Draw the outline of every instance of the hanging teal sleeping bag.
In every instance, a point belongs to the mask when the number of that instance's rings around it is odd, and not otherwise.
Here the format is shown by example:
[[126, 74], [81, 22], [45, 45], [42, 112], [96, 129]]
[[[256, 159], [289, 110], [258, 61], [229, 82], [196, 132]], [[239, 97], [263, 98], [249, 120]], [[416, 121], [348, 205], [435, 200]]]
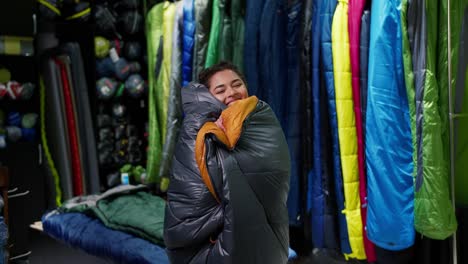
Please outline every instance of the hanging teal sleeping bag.
[[377, 0], [372, 2], [371, 19], [371, 28], [369, 48], [368, 83], [368, 94], [366, 124], [366, 161], [368, 176], [368, 207], [367, 230], [369, 239], [380, 247], [390, 250], [399, 250], [407, 248], [414, 244], [415, 232], [413, 225], [414, 219], [413, 158], [413, 151], [408, 102], [404, 78], [400, 11], [401, 5], [401, 0]]

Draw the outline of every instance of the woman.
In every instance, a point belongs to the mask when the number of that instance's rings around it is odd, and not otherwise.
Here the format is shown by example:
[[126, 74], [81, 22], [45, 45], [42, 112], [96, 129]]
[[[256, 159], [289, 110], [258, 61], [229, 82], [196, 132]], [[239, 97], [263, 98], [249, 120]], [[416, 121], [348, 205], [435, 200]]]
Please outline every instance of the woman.
[[200, 84], [191, 83], [182, 90], [182, 102], [185, 116], [174, 156], [166, 210], [164, 234], [168, 255], [172, 263], [286, 263], [288, 256], [288, 217], [286, 203], [289, 186], [289, 174], [290, 162], [286, 142], [279, 123], [270, 107], [255, 97], [248, 97], [244, 78], [233, 64], [222, 62], [202, 71], [199, 76]]

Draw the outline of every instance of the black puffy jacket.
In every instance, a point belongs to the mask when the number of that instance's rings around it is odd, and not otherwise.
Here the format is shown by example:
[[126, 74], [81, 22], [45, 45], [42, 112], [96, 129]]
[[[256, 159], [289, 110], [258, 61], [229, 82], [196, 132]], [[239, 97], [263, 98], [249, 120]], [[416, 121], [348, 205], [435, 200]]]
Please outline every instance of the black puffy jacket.
[[[176, 147], [173, 163], [165, 217], [164, 237], [168, 255], [172, 263], [272, 263], [286, 263], [288, 258], [288, 215], [286, 205], [289, 183], [290, 160], [287, 145], [279, 123], [270, 107], [265, 103], [253, 97], [238, 102], [224, 111], [225, 106], [214, 98], [204, 86], [192, 83], [182, 89], [182, 100], [185, 116]], [[215, 121], [222, 114], [227, 133], [224, 133], [209, 121]], [[198, 165], [195, 153], [195, 144], [198, 134], [197, 150], [203, 145], [203, 155], [199, 154]], [[251, 110], [245, 110], [244, 102], [251, 103]], [[237, 131], [234, 141], [232, 131]], [[203, 178], [202, 171], [207, 172]]]

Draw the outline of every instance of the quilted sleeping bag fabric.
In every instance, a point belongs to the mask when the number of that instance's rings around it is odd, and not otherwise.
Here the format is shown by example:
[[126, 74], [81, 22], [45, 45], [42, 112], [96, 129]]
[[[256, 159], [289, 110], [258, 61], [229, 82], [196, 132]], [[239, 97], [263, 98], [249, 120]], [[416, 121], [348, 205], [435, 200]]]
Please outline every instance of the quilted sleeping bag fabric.
[[[171, 69], [169, 83], [170, 84], [169, 89], [168, 105], [166, 123], [166, 135], [163, 146], [160, 166], [158, 176], [162, 179], [168, 179], [175, 145], [180, 127], [181, 124], [182, 114], [180, 94], [181, 90], [182, 78], [182, 40], [183, 22], [182, 18], [183, 14], [183, 2], [176, 2], [176, 13], [174, 19], [173, 39], [171, 53]], [[167, 187], [167, 183], [162, 183], [161, 188], [163, 192]]]
[[360, 47], [360, 85], [361, 107], [363, 143], [365, 147], [365, 135], [366, 133], [365, 126], [367, 102], [368, 68], [369, 39], [370, 29], [370, 11], [367, 7], [363, 12], [361, 19]]
[[245, 19], [244, 15], [246, 12], [246, 5], [245, 0], [231, 0], [231, 8], [232, 30], [232, 39], [233, 43], [232, 54], [232, 63], [237, 66], [240, 71], [244, 72], [244, 50], [245, 26]]
[[259, 53], [260, 33], [261, 29], [260, 24], [262, 11], [264, 7], [266, 0], [257, 0], [255, 1], [246, 1], [245, 22], [245, 32], [244, 39], [249, 41], [244, 41], [243, 66], [245, 75], [248, 85], [249, 94], [259, 96], [260, 81], [259, 70]]
[[219, 42], [218, 49], [218, 59], [223, 60], [232, 61], [233, 57], [232, 58], [234, 48], [233, 43], [233, 26], [232, 6], [234, 1], [229, 0], [220, 0], [219, 4], [219, 8], [222, 25], [220, 31], [218, 41]]
[[[451, 75], [455, 78], [454, 83], [455, 90], [454, 95], [455, 100], [454, 112], [466, 115], [468, 114], [468, 51], [461, 47], [466, 47], [468, 44], [468, 1], [465, 0], [461, 8], [456, 9], [458, 14], [459, 19], [456, 21], [459, 26], [459, 34], [456, 35], [454, 46], [455, 54], [454, 58], [458, 58], [458, 62], [456, 62], [456, 68], [454, 65], [456, 75]], [[468, 134], [468, 122], [466, 118], [459, 120], [455, 120], [455, 173], [455, 192], [457, 204], [464, 205], [464, 206], [468, 205], [468, 175], [465, 173], [468, 169], [468, 165], [465, 160], [468, 160], [468, 137], [465, 136]], [[464, 11], [462, 14], [461, 11], [464, 7]]]
[[192, 67], [192, 80], [196, 81], [201, 70], [203, 70], [205, 65], [208, 47], [209, 38], [212, 18], [212, 9], [213, 1], [207, 0], [194, 0], [195, 25], [194, 45]]
[[222, 26], [223, 18], [220, 13], [220, 0], [213, 0], [212, 9], [212, 15], [211, 26], [210, 30], [207, 50], [206, 54], [206, 58], [204, 66], [207, 68], [218, 62], [219, 58], [219, 48], [218, 50], [219, 43], [219, 39], [220, 31], [222, 30]]
[[157, 81], [158, 90], [157, 92], [158, 102], [157, 107], [159, 124], [161, 133], [162, 143], [164, 145], [166, 139], [167, 127], [168, 105], [170, 103], [169, 99], [170, 87], [170, 79], [172, 56], [173, 31], [174, 27], [174, 21], [176, 10], [176, 5], [177, 4], [165, 1], [163, 8], [163, 27], [162, 31], [163, 41], [163, 59], [160, 72]]
[[441, 132], [441, 120], [438, 106], [439, 98], [439, 86], [436, 77], [437, 59], [436, 55], [437, 39], [437, 3], [423, 0], [410, 0], [408, 10], [408, 31], [413, 57], [413, 70], [415, 77], [416, 99], [416, 132], [417, 164], [415, 187], [415, 198], [414, 205], [416, 230], [423, 235], [433, 239], [444, 239], [450, 236], [457, 228], [457, 224], [449, 193], [449, 166], [447, 153], [443, 151], [443, 142]]
[[162, 63], [162, 54], [163, 39], [162, 35], [163, 7], [164, 3], [159, 3], [151, 8], [151, 10], [147, 13], [146, 26], [148, 57], [148, 72], [154, 72], [155, 74], [150, 74], [148, 77], [148, 105], [150, 106], [148, 112], [148, 147], [147, 170], [147, 176], [148, 182], [160, 181], [157, 176], [160, 162], [161, 161], [162, 145], [161, 133], [159, 124], [161, 122], [158, 118], [156, 105], [159, 104], [157, 94], [158, 92], [157, 81], [160, 71]]
[[194, 0], [183, 0], [183, 42], [182, 65], [182, 77], [183, 79], [182, 86], [186, 86], [192, 79], [192, 68], [194, 47], [195, 29], [196, 24], [195, 20], [194, 7]]
[[149, 136], [148, 140], [149, 142], [147, 168], [147, 182], [160, 182], [159, 171], [162, 155], [162, 147], [166, 140], [168, 111], [168, 106], [170, 98], [170, 81], [172, 54], [172, 37], [176, 7], [175, 3], [164, 2], [154, 6], [148, 13], [147, 20], [148, 63], [149, 72], [155, 73], [155, 75], [150, 75], [149, 82], [149, 127], [148, 131]]
[[[286, 141], [278, 121], [268, 105], [254, 97], [240, 101], [224, 110], [225, 106], [214, 98], [204, 86], [197, 84], [191, 84], [182, 90], [182, 97], [185, 116], [174, 158], [170, 186], [168, 192], [164, 236], [168, 254], [172, 263], [286, 263], [288, 258], [288, 217], [286, 203], [289, 186], [289, 172], [290, 164]], [[213, 123], [221, 114], [226, 131], [225, 133]]]
[[[312, 167], [312, 158], [313, 156], [311, 143], [313, 139], [312, 130], [312, 108], [311, 103], [312, 99], [311, 94], [311, 60], [312, 12], [312, 4], [313, 0], [306, 0], [304, 3], [303, 12], [304, 12], [301, 23], [301, 34], [299, 42], [300, 54], [300, 62], [299, 71], [300, 77], [299, 81], [300, 87], [300, 110], [302, 113], [301, 117], [302, 131], [302, 141], [307, 147], [303, 148], [302, 168], [303, 174], [302, 178], [301, 199], [303, 204], [307, 204], [308, 199], [307, 196], [312, 187], [310, 181], [305, 177]], [[307, 239], [311, 239], [310, 234], [308, 234]]]
[[353, 98], [351, 80], [351, 72], [348, 25], [348, 0], [339, 0], [333, 20], [332, 27], [332, 43], [334, 74], [335, 88], [335, 97], [337, 114], [338, 134], [339, 138], [343, 177], [344, 188], [345, 206], [344, 212], [347, 220], [350, 245], [352, 250], [351, 254], [345, 254], [345, 256], [353, 258], [362, 259], [366, 258], [363, 241], [363, 229], [361, 215], [361, 205], [359, 195], [359, 177], [357, 151], [356, 123], [353, 108]]
[[355, 120], [357, 140], [358, 167], [359, 173], [359, 191], [361, 206], [361, 216], [364, 229], [363, 236], [366, 255], [369, 262], [375, 262], [376, 260], [374, 245], [368, 240], [367, 234], [365, 231], [367, 216], [367, 183], [365, 170], [364, 151], [363, 137], [361, 107], [360, 82], [360, 75], [359, 71], [360, 67], [360, 58], [359, 53], [360, 49], [361, 19], [366, 0], [349, 0], [348, 23], [350, 47], [350, 56], [352, 80], [352, 90], [354, 109]]
[[323, 18], [320, 39], [320, 51], [322, 55], [320, 57], [323, 69], [324, 83], [328, 100], [327, 100], [330, 128], [332, 152], [333, 178], [338, 220], [339, 239], [341, 252], [344, 254], [351, 254], [351, 248], [349, 243], [347, 222], [346, 217], [343, 211], [345, 205], [344, 200], [344, 194], [342, 172], [342, 168], [339, 143], [337, 117], [335, 97], [335, 90], [332, 49], [332, 34], [331, 36], [332, 21], [337, 4], [337, 0], [324, 0], [322, 4], [323, 12], [320, 13]]
[[414, 222], [413, 155], [410, 120], [407, 95], [404, 79], [401, 23], [400, 12], [401, 0], [376, 0], [372, 2], [371, 19], [371, 27], [369, 51], [368, 94], [366, 125], [366, 156], [368, 187], [368, 209], [367, 230], [369, 239], [380, 247], [390, 250], [399, 250], [407, 248], [414, 244], [415, 235]]
[[328, 105], [327, 98], [328, 98], [325, 85], [326, 79], [320, 46], [320, 34], [322, 33], [323, 15], [328, 12], [327, 6], [323, 6], [324, 1], [312, 1], [312, 27], [310, 32], [312, 36], [311, 65], [311, 72], [312, 76], [311, 83], [311, 93], [306, 96], [311, 97], [312, 113], [312, 167], [308, 174], [308, 180], [309, 188], [308, 192], [307, 207], [311, 214], [312, 240], [314, 248], [323, 248], [338, 249], [338, 231], [336, 227], [336, 222], [337, 214], [331, 168], [332, 167], [327, 145], [330, 140], [329, 135], [330, 129], [328, 123], [327, 111]]

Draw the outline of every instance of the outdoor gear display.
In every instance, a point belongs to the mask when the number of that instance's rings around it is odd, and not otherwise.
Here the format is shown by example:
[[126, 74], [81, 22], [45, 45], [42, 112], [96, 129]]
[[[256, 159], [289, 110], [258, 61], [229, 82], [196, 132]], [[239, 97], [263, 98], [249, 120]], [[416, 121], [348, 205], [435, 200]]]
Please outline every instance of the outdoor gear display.
[[89, 1], [82, 1], [78, 0], [74, 1], [48, 0], [37, 0], [39, 8], [38, 7], [40, 18], [45, 20], [52, 21], [57, 19], [70, 20], [74, 20], [84, 22], [88, 20], [91, 14], [91, 7]]
[[8, 124], [12, 126], [20, 126], [21, 122], [21, 117], [19, 112], [13, 111], [15, 112], [9, 112], [7, 116]]
[[7, 136], [7, 140], [11, 141], [12, 142], [17, 142], [22, 136], [22, 132], [21, 128], [14, 126], [8, 126], [4, 129], [6, 129]]
[[22, 113], [15, 111], [8, 112], [5, 114], [2, 110], [0, 113], [0, 138], [1, 136], [0, 148], [6, 148], [8, 145], [8, 143], [15, 143], [19, 141], [28, 141], [32, 142], [37, 139], [37, 135], [36, 128], [38, 116], [36, 113]]
[[6, 88], [6, 85], [5, 85], [1, 83], [0, 84], [0, 100], [4, 98], [6, 96], [8, 92]]
[[23, 83], [21, 92], [19, 97], [23, 100], [27, 100], [31, 99], [34, 93], [35, 87], [34, 83], [28, 82], [27, 83]]
[[40, 16], [47, 19], [52, 20], [56, 18], [61, 15], [60, 7], [59, 5], [61, 1], [59, 0], [38, 0], [39, 5], [38, 9]]
[[61, 13], [65, 18], [65, 20], [74, 20], [81, 21], [81, 22], [89, 20], [89, 19], [91, 15], [91, 7], [89, 2], [85, 1], [76, 0], [74, 1], [64, 1], [63, 4]]
[[100, 55], [96, 60], [96, 89], [98, 100], [98, 112], [97, 119], [99, 138], [97, 143], [100, 167], [98, 172], [102, 177], [102, 182], [104, 189], [109, 188], [121, 183], [121, 176], [120, 169], [125, 163], [134, 166], [146, 166], [146, 147], [144, 137], [144, 131], [148, 116], [144, 113], [148, 111], [147, 101], [153, 100], [147, 96], [148, 84], [148, 78], [154, 77], [144, 56], [146, 52], [146, 40], [144, 34], [144, 23], [142, 6], [139, 1], [110, 1], [104, 0], [96, 5], [96, 14], [97, 32], [102, 36], [100, 50]]
[[104, 36], [111, 37], [116, 37], [121, 38], [121, 34], [117, 31], [116, 25], [117, 21], [116, 16], [108, 7], [107, 5], [97, 5], [95, 6], [94, 17], [95, 21], [98, 32], [103, 34]]
[[[109, 0], [36, 0], [33, 7], [38, 19], [31, 36], [16, 36], [9, 31], [20, 29], [21, 22], [0, 32], [0, 162], [16, 162], [17, 150], [39, 151], [39, 158], [28, 158], [25, 168], [40, 164], [40, 173], [22, 173], [15, 180], [32, 175], [44, 176], [44, 194], [48, 209], [53, 209], [73, 197], [104, 192], [119, 185], [146, 184], [156, 194], [168, 199], [167, 220], [168, 253], [172, 262], [252, 262], [267, 263], [286, 262], [288, 244], [301, 255], [324, 256], [341, 260], [386, 263], [418, 259], [433, 264], [450, 253], [450, 238], [456, 231], [461, 249], [466, 224], [461, 217], [460, 208], [468, 204], [467, 149], [467, 71], [468, 1], [392, 0], [187, 0], [170, 1]], [[236, 65], [250, 97], [239, 105], [224, 106], [196, 84], [200, 71], [224, 59]], [[224, 132], [210, 122], [222, 115], [230, 117], [235, 111], [239, 126], [236, 133]], [[74, 218], [63, 217], [57, 225], [69, 227]], [[257, 98], [257, 104], [242, 103]], [[272, 184], [279, 188], [269, 191]], [[34, 188], [42, 185], [32, 182]]]
[[34, 113], [26, 113], [28, 114], [24, 114], [21, 120], [21, 124], [23, 128], [32, 128], [36, 125], [38, 118], [38, 114]]
[[99, 98], [104, 99], [110, 99], [115, 93], [118, 85], [116, 81], [105, 77], [100, 79], [99, 79], [96, 84], [97, 91]]
[[96, 60], [96, 74], [98, 78], [107, 77], [113, 77], [114, 75], [114, 65], [111, 58], [109, 57], [104, 57], [106, 58]]
[[106, 57], [109, 53], [110, 46], [110, 42], [108, 40], [101, 36], [96, 36], [94, 40], [95, 46], [95, 54], [97, 58], [102, 58]]
[[143, 18], [141, 14], [136, 11], [129, 11], [119, 16], [118, 22], [117, 22], [121, 31], [128, 35], [132, 35], [143, 31]]
[[126, 42], [124, 46], [124, 56], [128, 59], [132, 61], [133, 60], [137, 60], [141, 58], [142, 54], [142, 45], [138, 42], [133, 41], [129, 42]]
[[137, 74], [133, 74], [129, 76], [125, 82], [125, 87], [128, 94], [135, 98], [139, 98], [140, 97], [145, 93], [146, 89], [146, 85], [143, 79], [142, 79], [141, 75]]
[[21, 134], [23, 139], [27, 141], [32, 142], [36, 139], [36, 129], [34, 128], [21, 128]]
[[6, 83], [10, 81], [11, 79], [11, 72], [6, 68], [0, 65], [0, 83]]
[[30, 82], [20, 83], [16, 81], [12, 80], [4, 84], [0, 82], [0, 99], [21, 100], [30, 100], [34, 94], [35, 89], [35, 85], [34, 84]]

